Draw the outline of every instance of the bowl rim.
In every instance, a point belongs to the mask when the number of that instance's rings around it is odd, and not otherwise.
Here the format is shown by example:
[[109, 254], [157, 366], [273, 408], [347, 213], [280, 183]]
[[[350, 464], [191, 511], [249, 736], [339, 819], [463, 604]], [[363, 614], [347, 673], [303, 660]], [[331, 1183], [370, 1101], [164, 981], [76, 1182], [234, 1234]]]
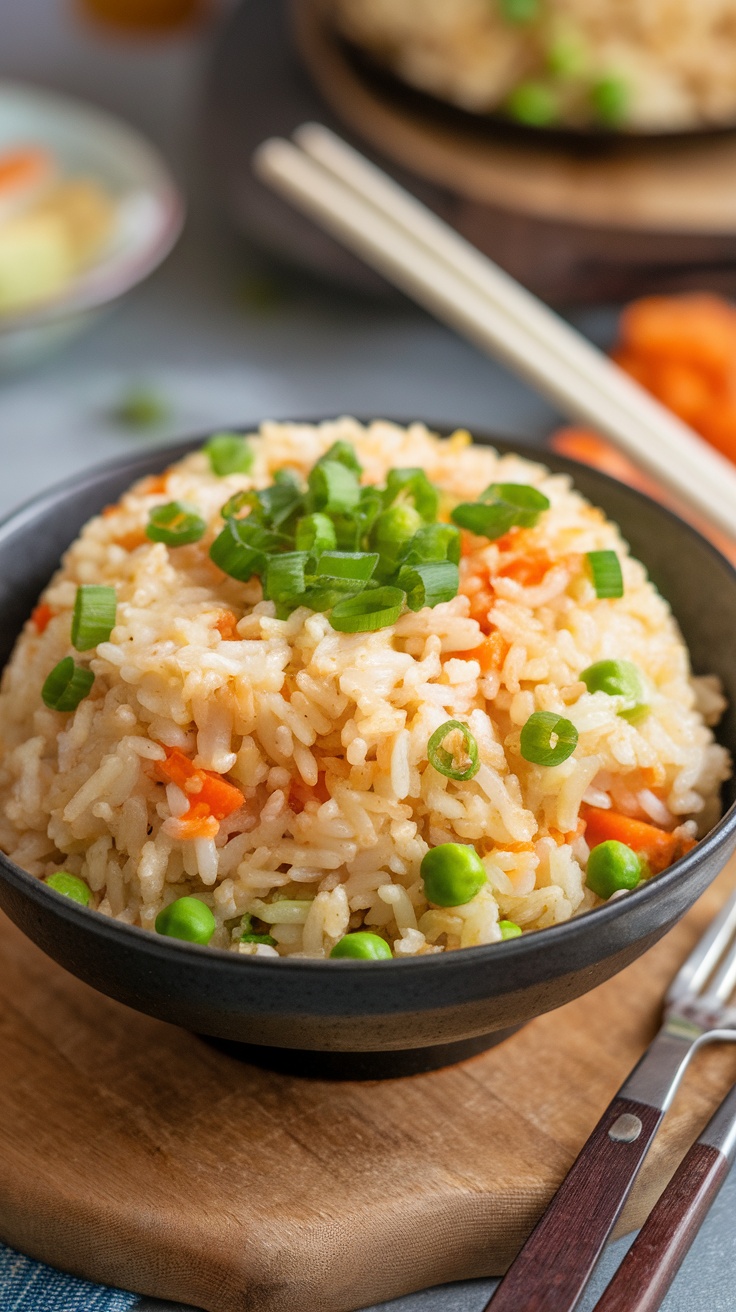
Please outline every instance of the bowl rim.
[[39, 305], [0, 316], [0, 336], [50, 326], [57, 322], [110, 304], [142, 281], [160, 265], [173, 248], [182, 232], [186, 215], [185, 200], [161, 151], [125, 119], [92, 102], [12, 78], [0, 78], [0, 97], [6, 94], [27, 100], [50, 113], [70, 114], [88, 122], [96, 135], [104, 134], [112, 143], [125, 141], [139, 163], [145, 163], [148, 177], [141, 191], [155, 202], [158, 218], [155, 230], [133, 243], [127, 252], [107, 253], [75, 277], [71, 285], [58, 296]]
[[[123, 948], [136, 945], [151, 957], [169, 956], [218, 971], [280, 971], [292, 976], [303, 971], [360, 971], [367, 964], [362, 960], [242, 956], [224, 948], [210, 947], [162, 936], [138, 926], [129, 925], [73, 902], [18, 866], [0, 850], [0, 877], [34, 902], [80, 928], [98, 934]], [[736, 799], [708, 833], [668, 869], [619, 898], [554, 925], [503, 942], [506, 960], [511, 964], [545, 942], [561, 950], [586, 933], [593, 915], [603, 930], [633, 910], [643, 910], [709, 858], [717, 858], [722, 849], [731, 846], [736, 835]], [[201, 447], [207, 439], [208, 433], [156, 446], [99, 463], [38, 493], [0, 519], [0, 545], [19, 528], [69, 493], [77, 492], [106, 475], [131, 470], [131, 484], [161, 458], [162, 469]], [[700, 545], [726, 570], [736, 588], [736, 567], [696, 527], [642, 491], [584, 463], [523, 440], [468, 426], [475, 442], [517, 454], [539, 465], [551, 461], [552, 471], [568, 474], [574, 479], [578, 469], [614, 488], [623, 488], [647, 509], [652, 507]], [[492, 943], [440, 954], [429, 954], [368, 963], [385, 971], [409, 970], [416, 974], [435, 970], [437, 961], [444, 962], [443, 970], [465, 970], [474, 962], [481, 968], [501, 945]], [[384, 421], [406, 427], [411, 423], [425, 423], [430, 432], [446, 436], [463, 424], [391, 417]], [[322, 416], [315, 418], [282, 418], [268, 422], [317, 425], [331, 420]], [[250, 424], [238, 423], [227, 426], [227, 431], [257, 434], [261, 420]], [[357, 423], [366, 424], [374, 421], [356, 415]]]

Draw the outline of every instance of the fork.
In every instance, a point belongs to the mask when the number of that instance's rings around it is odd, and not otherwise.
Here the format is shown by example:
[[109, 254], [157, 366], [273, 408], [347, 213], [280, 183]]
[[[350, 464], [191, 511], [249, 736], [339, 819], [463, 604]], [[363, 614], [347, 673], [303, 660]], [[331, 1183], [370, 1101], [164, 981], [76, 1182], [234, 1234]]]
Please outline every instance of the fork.
[[659, 1033], [610, 1104], [559, 1189], [486, 1308], [496, 1312], [573, 1312], [626, 1200], [648, 1150], [694, 1053], [705, 1044], [716, 1041], [736, 1041], [736, 1007], [728, 1005], [736, 985], [736, 892], [701, 937], [671, 985], [665, 998], [663, 1023]]

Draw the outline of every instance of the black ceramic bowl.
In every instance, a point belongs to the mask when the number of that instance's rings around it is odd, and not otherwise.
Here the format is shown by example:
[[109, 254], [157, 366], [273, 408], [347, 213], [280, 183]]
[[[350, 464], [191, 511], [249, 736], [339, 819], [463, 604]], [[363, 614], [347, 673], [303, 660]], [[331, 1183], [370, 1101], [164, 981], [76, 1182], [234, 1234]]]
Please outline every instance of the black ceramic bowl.
[[[733, 782], [726, 789], [724, 818], [698, 846], [669, 870], [626, 897], [564, 924], [500, 944], [386, 963], [256, 959], [183, 943], [120, 924], [57, 895], [0, 855], [0, 904], [13, 921], [53, 959], [95, 988], [139, 1010], [205, 1035], [240, 1045], [248, 1058], [319, 1074], [384, 1075], [426, 1069], [474, 1054], [535, 1016], [567, 1002], [607, 979], [652, 946], [687, 910], [719, 872], [736, 845], [736, 792]], [[579, 489], [620, 524], [633, 549], [673, 607], [691, 652], [695, 671], [719, 674], [731, 704], [718, 736], [736, 754], [736, 572], [706, 541], [672, 514], [633, 490], [574, 462], [549, 454], [542, 457], [553, 470], [571, 473]], [[143, 475], [156, 473], [200, 442], [190, 442], [112, 464], [46, 493], [0, 525], [0, 658], [7, 659], [17, 635], [62, 554], [87, 519]], [[499, 447], [539, 459], [540, 452], [488, 437]]]

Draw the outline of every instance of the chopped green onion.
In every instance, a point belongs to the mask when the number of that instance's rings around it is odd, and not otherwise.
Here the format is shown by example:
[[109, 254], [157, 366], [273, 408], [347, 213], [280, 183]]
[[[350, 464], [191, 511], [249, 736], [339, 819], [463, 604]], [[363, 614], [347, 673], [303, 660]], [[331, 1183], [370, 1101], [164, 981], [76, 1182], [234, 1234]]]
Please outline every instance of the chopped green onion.
[[533, 21], [539, 16], [540, 8], [540, 0], [500, 0], [500, 7], [503, 18], [507, 21], [516, 24], [523, 24]]
[[462, 503], [453, 510], [451, 517], [456, 524], [478, 535], [494, 540], [504, 535], [513, 527], [534, 527], [541, 513], [550, 507], [549, 499], [536, 488], [526, 484], [491, 484], [476, 503]]
[[634, 724], [644, 719], [649, 711], [644, 683], [641, 673], [635, 664], [626, 660], [604, 660], [595, 663], [581, 672], [580, 677], [590, 693], [603, 692], [610, 696], [624, 697], [628, 704], [617, 713]]
[[431, 483], [423, 469], [411, 467], [407, 468], [392, 469], [388, 475], [383, 500], [384, 506], [388, 508], [401, 498], [402, 502], [408, 498], [412, 501], [416, 510], [423, 520], [432, 522], [436, 519], [439, 503], [439, 494], [435, 486]]
[[401, 589], [391, 586], [386, 586], [345, 598], [334, 605], [330, 615], [331, 626], [338, 631], [351, 633], [375, 631], [392, 625], [400, 616], [404, 602], [404, 594]]
[[288, 899], [277, 899], [271, 903], [264, 902], [260, 899], [255, 899], [251, 905], [251, 913], [259, 919], [268, 924], [302, 924], [306, 921], [313, 899], [296, 900]]
[[291, 604], [305, 589], [305, 568], [309, 558], [308, 553], [296, 551], [272, 556], [267, 559], [264, 583], [264, 598], [280, 603]]
[[154, 508], [150, 513], [146, 534], [150, 540], [175, 547], [194, 543], [200, 540], [206, 529], [206, 523], [201, 517], [197, 508], [185, 502], [175, 501]]
[[359, 478], [362, 472], [362, 467], [359, 461], [354, 447], [346, 441], [338, 440], [324, 454], [317, 463], [321, 464], [327, 462], [338, 462], [344, 465], [347, 469], [352, 470]]
[[360, 500], [360, 486], [355, 472], [338, 461], [325, 461], [313, 467], [309, 475], [308, 484], [315, 510], [337, 515], [349, 513], [356, 508]]
[[339, 602], [348, 597], [352, 597], [365, 590], [368, 586], [368, 581], [362, 580], [323, 577], [309, 585], [301, 595], [293, 599], [292, 603], [294, 607], [302, 605], [319, 612], [327, 612]]
[[317, 512], [299, 519], [296, 526], [295, 537], [296, 550], [309, 552], [313, 556], [318, 557], [326, 551], [334, 550], [338, 544], [334, 525], [330, 518], [324, 514]]
[[74, 659], [70, 656], [61, 660], [48, 675], [42, 687], [42, 701], [50, 709], [65, 713], [73, 711], [88, 694], [94, 682], [94, 675], [91, 670], [75, 665]]
[[459, 586], [459, 570], [457, 565], [449, 561], [437, 561], [413, 566], [405, 565], [400, 569], [397, 580], [398, 586], [406, 592], [408, 607], [416, 612], [424, 607], [433, 607], [441, 603], [451, 600], [457, 595]]
[[242, 512], [250, 510], [249, 520], [271, 530], [278, 529], [285, 525], [302, 506], [304, 498], [298, 485], [289, 471], [278, 471], [283, 477], [265, 489], [239, 492], [233, 495], [222, 508], [221, 513], [224, 520], [242, 518]]
[[461, 556], [461, 537], [458, 528], [452, 524], [436, 523], [422, 526], [414, 535], [403, 544], [399, 559], [403, 563], [409, 565], [423, 564], [435, 561], [449, 561], [457, 565]]
[[[259, 540], [257, 531], [259, 526], [250, 524], [248, 520], [228, 519], [222, 531], [211, 545], [209, 554], [214, 563], [226, 574], [242, 582], [246, 582], [256, 573], [261, 573], [265, 570], [268, 557], [266, 544]], [[262, 536], [270, 536], [261, 529]]]
[[616, 552], [611, 550], [587, 552], [587, 559], [596, 593], [598, 599], [611, 598], [621, 598], [624, 594], [624, 584], [620, 561]]
[[578, 742], [578, 731], [569, 720], [553, 712], [540, 711], [532, 714], [521, 730], [521, 755], [527, 761], [533, 764], [548, 767], [556, 766], [567, 760], [574, 752]]
[[[427, 747], [428, 759], [433, 768], [446, 777], [463, 783], [473, 778], [480, 768], [480, 763], [477, 742], [465, 724], [456, 720], [449, 720], [439, 727], [430, 737]], [[462, 735], [462, 754], [468, 759], [468, 765], [458, 766], [456, 762], [458, 754], [448, 751], [443, 745], [448, 736], [457, 732]]]
[[252, 943], [265, 945], [273, 947], [277, 947], [277, 941], [269, 934], [243, 933], [237, 942], [246, 943]]
[[341, 578], [353, 580], [369, 580], [374, 573], [379, 557], [377, 553], [357, 552], [341, 552], [329, 551], [322, 554], [317, 564], [316, 573], [320, 576], [324, 575], [333, 578]]
[[87, 651], [108, 640], [115, 625], [117, 603], [115, 589], [111, 587], [92, 585], [82, 585], [78, 587], [72, 621], [71, 637], [72, 645], [79, 651]]
[[407, 503], [402, 503], [390, 507], [379, 514], [374, 523], [370, 535], [370, 545], [379, 551], [381, 559], [379, 563], [379, 572], [384, 578], [392, 575], [395, 570], [403, 545], [413, 538], [422, 524], [421, 516], [415, 508]]
[[251, 472], [255, 457], [251, 444], [241, 435], [233, 433], [219, 433], [210, 437], [203, 449], [209, 459], [212, 470], [217, 476], [222, 477], [237, 473], [247, 474]]

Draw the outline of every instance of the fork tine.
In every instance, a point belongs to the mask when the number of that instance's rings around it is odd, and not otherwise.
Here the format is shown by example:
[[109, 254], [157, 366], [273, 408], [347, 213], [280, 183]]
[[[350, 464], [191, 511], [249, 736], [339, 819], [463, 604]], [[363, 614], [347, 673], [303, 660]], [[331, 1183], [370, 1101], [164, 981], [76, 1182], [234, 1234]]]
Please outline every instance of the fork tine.
[[736, 931], [736, 892], [728, 900], [719, 914], [711, 923], [674, 979], [666, 996], [666, 1006], [671, 1006], [699, 994], [720, 962]]
[[705, 1002], [727, 1003], [736, 988], [736, 938], [727, 954], [722, 960], [720, 965], [703, 996]]

